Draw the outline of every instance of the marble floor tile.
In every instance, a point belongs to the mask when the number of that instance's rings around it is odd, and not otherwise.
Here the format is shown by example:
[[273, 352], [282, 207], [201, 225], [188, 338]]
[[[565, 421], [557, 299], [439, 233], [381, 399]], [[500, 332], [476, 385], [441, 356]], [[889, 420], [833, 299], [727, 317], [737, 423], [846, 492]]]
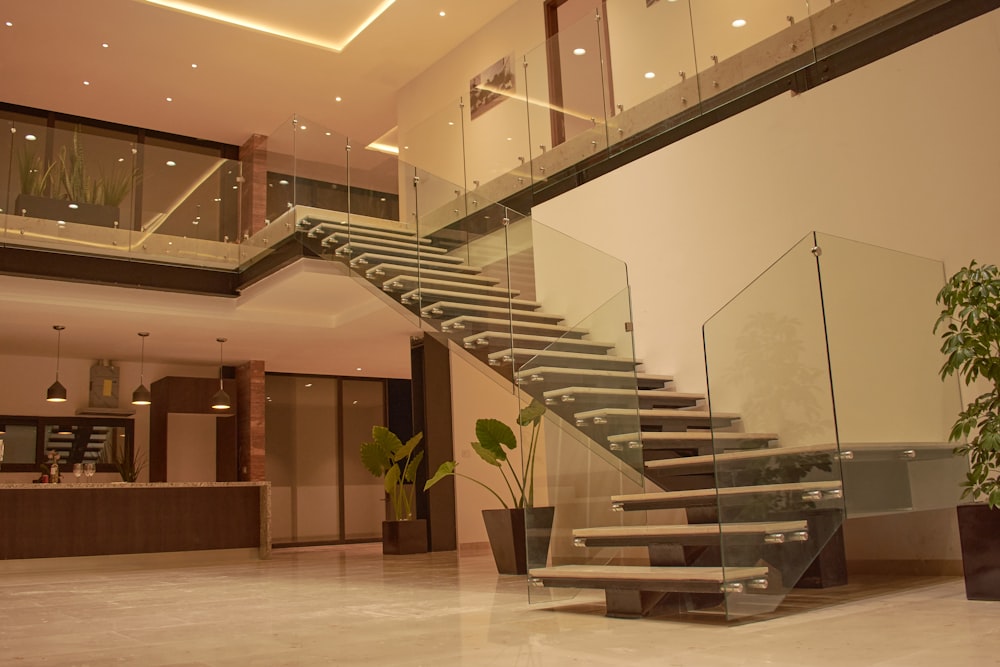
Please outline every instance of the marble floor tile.
[[379, 544], [275, 551], [272, 560], [169, 564], [113, 570], [89, 568], [6, 572], [0, 578], [0, 664], [70, 666], [137, 665], [158, 667], [363, 665], [404, 667], [461, 665], [494, 666], [664, 666], [883, 667], [1000, 664], [1000, 603], [966, 601], [960, 578], [854, 578], [846, 588], [798, 592], [767, 620], [727, 624], [716, 617], [619, 619], [605, 617], [602, 595], [592, 592], [544, 604], [529, 604], [525, 578], [497, 575], [489, 555], [462, 556], [451, 553], [382, 557]]

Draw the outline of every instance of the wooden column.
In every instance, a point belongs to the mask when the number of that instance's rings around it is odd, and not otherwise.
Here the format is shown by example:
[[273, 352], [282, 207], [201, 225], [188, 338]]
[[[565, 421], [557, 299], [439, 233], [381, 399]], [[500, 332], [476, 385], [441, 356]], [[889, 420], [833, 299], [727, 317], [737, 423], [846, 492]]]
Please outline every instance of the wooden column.
[[[450, 355], [447, 338], [440, 334], [426, 332], [421, 342], [414, 343], [411, 349], [411, 364], [413, 399], [414, 431], [423, 431], [425, 452], [424, 463], [417, 479], [418, 489], [422, 489], [426, 477], [446, 460], [454, 460], [451, 401]], [[430, 492], [417, 494], [417, 516], [428, 520], [429, 547], [431, 551], [457, 550], [456, 514], [454, 477], [449, 477], [436, 485]]]
[[265, 224], [267, 204], [267, 139], [266, 135], [254, 134], [240, 147], [239, 158], [242, 165], [243, 186], [241, 192], [241, 222], [240, 237], [249, 236], [264, 228]]
[[265, 386], [265, 365], [263, 361], [251, 361], [236, 368], [236, 380], [238, 388], [237, 401], [239, 481], [266, 481], [265, 462], [265, 407], [266, 403]]

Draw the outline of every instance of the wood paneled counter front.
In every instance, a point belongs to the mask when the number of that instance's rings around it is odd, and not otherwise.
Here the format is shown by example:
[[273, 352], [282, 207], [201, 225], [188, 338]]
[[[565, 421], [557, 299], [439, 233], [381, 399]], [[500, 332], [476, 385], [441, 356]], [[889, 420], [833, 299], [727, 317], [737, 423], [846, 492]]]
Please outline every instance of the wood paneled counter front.
[[257, 548], [262, 559], [270, 556], [270, 482], [193, 483], [128, 483], [0, 484], [0, 560], [204, 550]]

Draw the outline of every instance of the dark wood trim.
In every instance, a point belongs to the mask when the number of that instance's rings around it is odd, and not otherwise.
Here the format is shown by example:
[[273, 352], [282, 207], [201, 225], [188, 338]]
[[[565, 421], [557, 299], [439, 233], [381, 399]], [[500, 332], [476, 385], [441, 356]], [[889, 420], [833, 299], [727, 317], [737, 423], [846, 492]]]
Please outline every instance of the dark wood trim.
[[564, 117], [556, 108], [562, 108], [563, 102], [561, 68], [561, 60], [559, 49], [558, 7], [568, 0], [546, 0], [544, 6], [544, 15], [546, 42], [546, 59], [549, 88], [548, 92], [550, 107], [551, 146], [555, 147], [566, 141]]
[[346, 460], [345, 451], [344, 406], [344, 378], [336, 377], [337, 397], [336, 413], [337, 427], [337, 451], [338, 465], [337, 476], [338, 498], [338, 541], [344, 541], [346, 537], [346, 514], [344, 486], [346, 481], [344, 468]]

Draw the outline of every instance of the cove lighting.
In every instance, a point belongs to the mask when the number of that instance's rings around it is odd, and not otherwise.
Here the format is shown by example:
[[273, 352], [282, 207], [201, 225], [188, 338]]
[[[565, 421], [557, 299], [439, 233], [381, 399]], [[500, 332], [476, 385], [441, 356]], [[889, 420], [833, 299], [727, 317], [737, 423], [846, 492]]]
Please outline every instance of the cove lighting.
[[366, 146], [367, 149], [392, 155], [399, 155], [399, 147], [387, 144], [374, 142]]
[[143, 0], [148, 3], [169, 9], [263, 33], [335, 52], [340, 53], [355, 39], [394, 4], [395, 0], [382, 0], [369, 15], [360, 22], [350, 33], [336, 41], [322, 38], [315, 34], [309, 34], [259, 22], [247, 15], [217, 10], [194, 1], [170, 0]]
[[737, 19], [733, 21], [732, 22], [732, 27], [737, 28], [743, 27], [747, 25], [747, 21], [744, 19]]

